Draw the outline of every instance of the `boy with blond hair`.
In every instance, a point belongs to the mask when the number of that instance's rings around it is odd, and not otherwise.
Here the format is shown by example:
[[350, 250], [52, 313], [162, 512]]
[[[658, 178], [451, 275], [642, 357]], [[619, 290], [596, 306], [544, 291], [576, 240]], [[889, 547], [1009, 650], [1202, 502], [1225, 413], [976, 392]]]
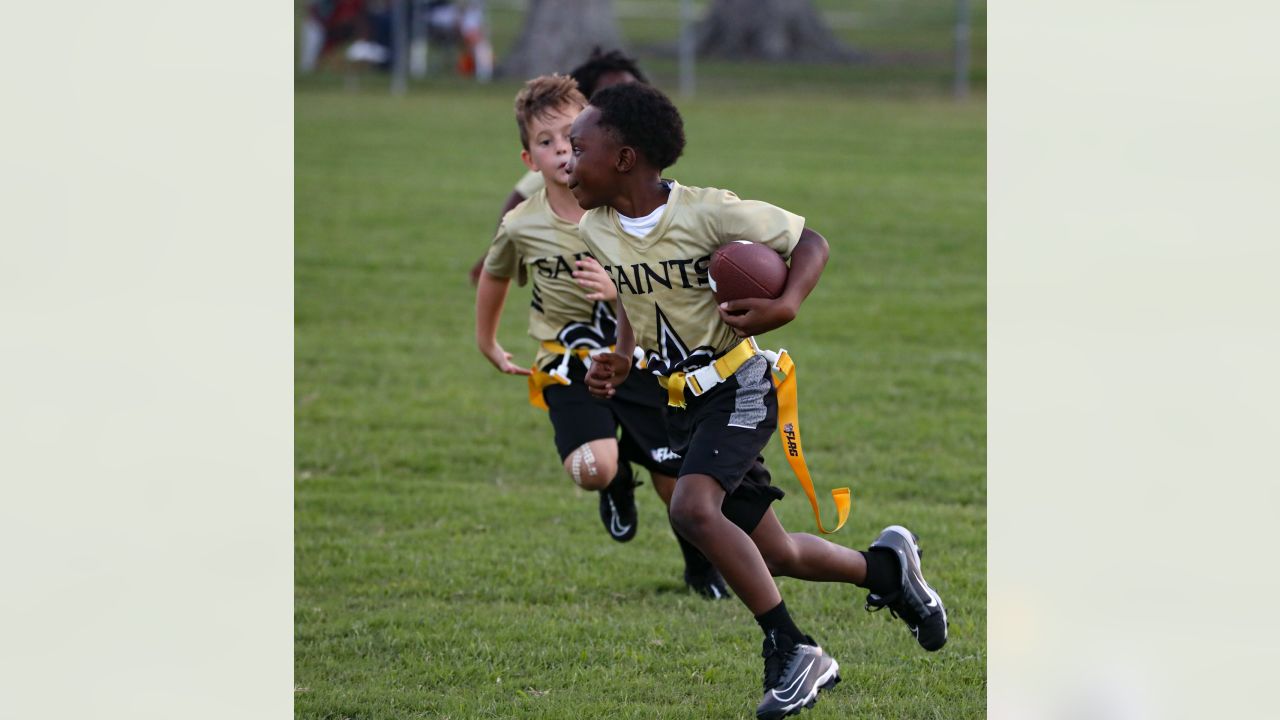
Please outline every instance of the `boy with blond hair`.
[[[615, 49], [606, 52], [597, 45], [585, 62], [571, 70], [569, 74], [576, 82], [579, 90], [588, 100], [597, 89], [630, 82], [649, 83], [648, 79], [638, 66], [636, 60]], [[542, 175], [536, 171], [528, 171], [516, 184], [501, 209], [500, 217], [544, 187]], [[483, 255], [469, 271], [469, 277], [473, 285], [477, 283], [484, 261]], [[525, 284], [523, 278], [519, 284]]]
[[[500, 372], [528, 377], [530, 403], [549, 412], [556, 446], [566, 472], [580, 488], [599, 492], [600, 518], [611, 538], [624, 543], [635, 537], [637, 522], [631, 461], [648, 468], [656, 491], [666, 504], [674, 487], [678, 458], [668, 447], [664, 408], [657, 396], [655, 380], [638, 372], [635, 382], [620, 385], [613, 400], [593, 399], [585, 384], [586, 372], [595, 357], [611, 351], [615, 341], [616, 317], [610, 302], [616, 298], [616, 289], [579, 238], [577, 224], [583, 212], [568, 189], [569, 127], [586, 102], [572, 78], [552, 74], [530, 80], [516, 96], [515, 113], [525, 166], [542, 175], [546, 186], [505, 214], [491, 245], [478, 282], [476, 306], [476, 339], [479, 350]], [[533, 282], [528, 332], [539, 344], [533, 369], [519, 366], [497, 341], [498, 325], [512, 279], [523, 265]], [[729, 597], [721, 577], [700, 552], [677, 534], [685, 559], [685, 583], [707, 598]]]

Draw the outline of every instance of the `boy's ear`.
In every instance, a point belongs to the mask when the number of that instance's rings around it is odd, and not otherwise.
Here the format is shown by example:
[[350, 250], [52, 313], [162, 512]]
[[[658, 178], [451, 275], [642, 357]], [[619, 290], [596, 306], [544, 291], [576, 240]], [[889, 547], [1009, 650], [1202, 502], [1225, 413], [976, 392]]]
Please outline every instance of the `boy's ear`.
[[616, 164], [616, 171], [623, 173], [629, 172], [637, 163], [637, 154], [633, 147], [627, 146], [623, 146], [619, 148]]
[[521, 150], [521, 160], [530, 171], [537, 171], [532, 161], [532, 157], [528, 150]]

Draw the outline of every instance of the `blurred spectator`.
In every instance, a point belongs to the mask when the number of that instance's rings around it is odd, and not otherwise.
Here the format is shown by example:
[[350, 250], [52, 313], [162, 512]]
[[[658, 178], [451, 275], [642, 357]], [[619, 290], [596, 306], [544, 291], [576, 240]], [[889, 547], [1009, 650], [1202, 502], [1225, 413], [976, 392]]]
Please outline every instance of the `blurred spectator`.
[[304, 73], [312, 72], [324, 54], [343, 44], [350, 43], [347, 53], [348, 59], [357, 62], [385, 62], [389, 54], [384, 46], [373, 40], [373, 25], [365, 0], [308, 0], [306, 17], [303, 21], [300, 54], [299, 70]]
[[[344, 57], [352, 63], [367, 63], [387, 70], [391, 64], [392, 28], [390, 0], [309, 0], [301, 31], [299, 71], [303, 73], [313, 72], [322, 57], [337, 47], [348, 43]], [[417, 0], [409, 4], [409, 21], [413, 29], [409, 63], [415, 76], [426, 75], [427, 42], [458, 47], [457, 72], [463, 75], [474, 75], [478, 80], [487, 81], [492, 77], [494, 58], [487, 27], [483, 0]]]
[[416, 32], [411, 52], [411, 71], [417, 76], [426, 75], [426, 58], [428, 42], [456, 46], [458, 50], [457, 72], [462, 75], [473, 75], [482, 82], [491, 79], [493, 68], [493, 51], [489, 40], [483, 0], [418, 0], [414, 7], [414, 27], [426, 32]]

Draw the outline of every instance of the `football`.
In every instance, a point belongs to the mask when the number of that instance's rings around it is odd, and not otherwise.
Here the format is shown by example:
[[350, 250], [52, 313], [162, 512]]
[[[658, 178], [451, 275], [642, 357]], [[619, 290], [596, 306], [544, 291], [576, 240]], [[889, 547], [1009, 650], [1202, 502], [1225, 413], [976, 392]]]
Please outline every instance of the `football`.
[[734, 241], [718, 248], [713, 255], [709, 267], [710, 286], [717, 302], [751, 298], [762, 298], [773, 299], [779, 297], [785, 287], [788, 274], [788, 267], [780, 255], [765, 245], [744, 241]]

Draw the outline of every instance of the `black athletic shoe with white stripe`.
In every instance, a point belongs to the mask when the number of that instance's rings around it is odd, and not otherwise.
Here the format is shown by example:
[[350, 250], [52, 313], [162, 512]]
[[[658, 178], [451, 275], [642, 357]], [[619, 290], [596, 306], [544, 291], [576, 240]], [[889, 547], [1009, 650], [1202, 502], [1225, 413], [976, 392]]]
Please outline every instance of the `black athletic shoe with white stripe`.
[[802, 709], [812, 707], [816, 702], [819, 691], [831, 688], [840, 681], [838, 663], [823, 651], [812, 638], [806, 637], [806, 643], [795, 644], [790, 637], [772, 631], [765, 637], [762, 655], [765, 661], [764, 696], [756, 711], [757, 720], [774, 720], [799, 713]]
[[599, 511], [602, 523], [612, 539], [619, 542], [627, 542], [635, 537], [637, 529], [637, 514], [634, 493], [636, 482], [628, 468], [628, 471], [620, 471], [607, 488], [599, 491]]
[[708, 563], [705, 567], [701, 569], [687, 566], [684, 573], [684, 581], [689, 587], [700, 595], [708, 599], [731, 599], [733, 596], [722, 576], [715, 568]]
[[869, 594], [866, 601], [866, 609], [872, 612], [888, 606], [892, 615], [903, 620], [924, 649], [935, 652], [946, 644], [948, 629], [946, 612], [940, 597], [925, 581], [921, 573], [920, 554], [917, 537], [904, 527], [895, 525], [885, 528], [869, 549], [885, 548], [893, 551], [899, 560], [901, 575], [901, 585], [898, 591], [886, 596]]
[[688, 587], [707, 599], [731, 599], [733, 596], [723, 578], [701, 551], [681, 536], [673, 525], [672, 530], [685, 562], [684, 581]]

